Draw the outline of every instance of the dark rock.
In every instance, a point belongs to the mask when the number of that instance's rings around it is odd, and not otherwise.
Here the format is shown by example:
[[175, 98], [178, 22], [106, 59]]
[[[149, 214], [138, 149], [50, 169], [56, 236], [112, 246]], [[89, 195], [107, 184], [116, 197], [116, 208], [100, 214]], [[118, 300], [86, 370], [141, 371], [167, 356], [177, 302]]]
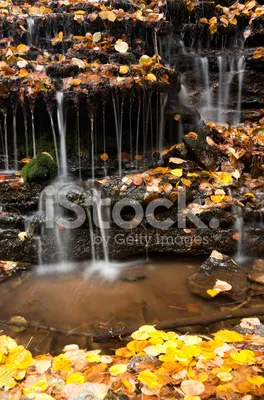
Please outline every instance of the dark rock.
[[217, 151], [211, 146], [209, 146], [206, 140], [208, 133], [205, 127], [199, 131], [195, 133], [191, 132], [183, 137], [183, 141], [188, 151], [189, 156], [193, 158], [201, 167], [211, 170], [216, 168], [217, 158]]
[[232, 290], [218, 294], [220, 295], [225, 295], [236, 301], [243, 301], [246, 297], [248, 289], [248, 283], [245, 270], [234, 262], [229, 256], [215, 252], [218, 254], [212, 253], [210, 257], [204, 262], [198, 272], [189, 278], [189, 286], [191, 291], [199, 296], [207, 299], [212, 297], [206, 291], [213, 288], [217, 280], [220, 280], [226, 282], [232, 286]]

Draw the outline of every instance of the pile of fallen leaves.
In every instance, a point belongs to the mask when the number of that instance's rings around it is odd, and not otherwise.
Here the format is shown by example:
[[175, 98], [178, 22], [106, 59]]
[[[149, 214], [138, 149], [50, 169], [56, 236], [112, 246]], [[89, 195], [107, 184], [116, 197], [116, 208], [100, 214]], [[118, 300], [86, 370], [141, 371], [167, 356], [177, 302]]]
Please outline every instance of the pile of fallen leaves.
[[[193, 158], [193, 150], [190, 154], [184, 143], [173, 146], [162, 153], [163, 166], [138, 173], [132, 173], [116, 179], [106, 178], [98, 182], [106, 186], [110, 185], [113, 190], [124, 195], [128, 192], [130, 197], [149, 202], [164, 196], [173, 202], [178, 202], [179, 195], [183, 192], [187, 192], [187, 197], [190, 202], [199, 194], [199, 199], [203, 199], [204, 203], [195, 202], [188, 205], [186, 212], [190, 211], [196, 214], [202, 213], [216, 208], [225, 209], [230, 209], [235, 205], [243, 208], [247, 206], [257, 209], [262, 207], [262, 196], [259, 197], [259, 191], [264, 185], [263, 173], [264, 169], [264, 136], [263, 119], [258, 123], [245, 123], [235, 127], [219, 125], [211, 122], [207, 123], [207, 135], [205, 139], [205, 144], [199, 144], [201, 139], [195, 132], [189, 132], [185, 137], [198, 143], [197, 152]], [[209, 152], [216, 152], [215, 167], [207, 170], [203, 165], [204, 160], [198, 157], [203, 155], [200, 148], [206, 145]], [[255, 165], [255, 159], [259, 161], [258, 170]]]
[[221, 330], [211, 336], [195, 335], [179, 335], [174, 332], [161, 331], [150, 325], [143, 326], [131, 335], [132, 339], [126, 346], [115, 351], [115, 355], [101, 355], [99, 350], [88, 351], [79, 349], [78, 345], [69, 345], [64, 348], [63, 353], [55, 357], [48, 354], [33, 358], [29, 351], [9, 337], [0, 336], [0, 373], [1, 399], [16, 400], [24, 399], [47, 400], [59, 400], [88, 398], [93, 399], [173, 399], [196, 400], [214, 398], [251, 400], [254, 396], [264, 398], [264, 378], [263, 374], [264, 362], [264, 338], [250, 329], [259, 327], [260, 323], [257, 318], [242, 320], [241, 327], [252, 333], [242, 334], [235, 331]]
[[212, 35], [218, 31], [218, 27], [222, 27], [226, 28], [231, 25], [238, 25], [238, 18], [243, 18], [248, 20], [249, 28], [245, 30], [244, 35], [245, 40], [251, 33], [251, 27], [254, 20], [263, 16], [264, 14], [264, 6], [259, 4], [256, 0], [251, 0], [244, 3], [241, 3], [237, 1], [235, 2], [229, 7], [218, 4], [216, 8], [217, 16], [214, 16], [208, 20], [207, 18], [201, 18], [200, 22], [204, 24], [208, 24], [210, 32]]

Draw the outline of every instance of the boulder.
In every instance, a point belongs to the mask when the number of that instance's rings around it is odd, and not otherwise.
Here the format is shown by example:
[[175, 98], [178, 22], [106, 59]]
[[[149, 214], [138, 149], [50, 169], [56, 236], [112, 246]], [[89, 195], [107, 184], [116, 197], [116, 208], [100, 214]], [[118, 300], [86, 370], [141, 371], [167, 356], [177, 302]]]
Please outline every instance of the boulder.
[[[205, 260], [198, 272], [189, 278], [189, 287], [192, 292], [206, 299], [211, 298], [215, 295], [216, 282], [222, 281], [222, 286], [226, 286], [226, 291], [222, 290], [217, 294], [220, 296], [227, 296], [235, 301], [242, 301], [246, 299], [248, 288], [248, 282], [245, 270], [233, 261], [229, 256], [213, 251], [208, 259]], [[228, 285], [224, 285], [225, 282]], [[221, 287], [221, 284], [217, 285]]]

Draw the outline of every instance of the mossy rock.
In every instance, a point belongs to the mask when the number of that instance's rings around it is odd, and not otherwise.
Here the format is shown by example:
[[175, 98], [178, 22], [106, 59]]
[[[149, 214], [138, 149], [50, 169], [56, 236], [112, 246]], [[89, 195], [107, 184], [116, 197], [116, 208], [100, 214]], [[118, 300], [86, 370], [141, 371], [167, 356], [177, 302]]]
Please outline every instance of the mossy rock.
[[48, 181], [53, 179], [57, 176], [58, 168], [56, 163], [51, 156], [47, 153], [39, 153], [37, 157], [23, 167], [22, 172], [22, 176], [25, 182], [33, 182]]

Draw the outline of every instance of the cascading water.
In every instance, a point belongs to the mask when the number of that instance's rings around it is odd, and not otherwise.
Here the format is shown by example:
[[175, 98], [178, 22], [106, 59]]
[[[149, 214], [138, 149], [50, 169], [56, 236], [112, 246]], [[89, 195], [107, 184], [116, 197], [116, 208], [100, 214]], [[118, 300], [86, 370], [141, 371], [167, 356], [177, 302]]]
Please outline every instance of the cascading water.
[[27, 19], [28, 34], [27, 37], [28, 45], [31, 46], [35, 44], [35, 21], [33, 17], [32, 16], [28, 16]]
[[35, 127], [34, 110], [34, 105], [31, 105], [30, 109], [31, 111], [31, 121], [32, 135], [32, 139], [33, 153], [33, 157], [36, 158], [36, 140]]
[[5, 111], [3, 112], [4, 118], [4, 135], [5, 153], [5, 170], [8, 171], [9, 169], [9, 162], [8, 145], [8, 138], [7, 121], [7, 112]]
[[18, 169], [18, 165], [17, 152], [18, 154], [17, 147], [17, 128], [16, 117], [17, 105], [14, 105], [13, 108], [13, 139], [14, 157], [14, 170], [17, 171]]
[[[244, 55], [238, 58], [235, 56], [225, 56], [220, 55], [217, 57], [218, 73], [218, 81], [211, 81], [210, 74], [210, 69], [209, 62], [207, 57], [202, 57], [200, 60], [202, 72], [202, 78], [204, 90], [201, 100], [201, 107], [200, 109], [201, 115], [204, 120], [215, 121], [221, 124], [225, 124], [227, 119], [231, 120], [231, 122], [237, 125], [240, 121], [242, 94], [242, 90], [244, 74], [243, 72], [244, 68]], [[237, 75], [238, 83], [237, 98], [231, 97], [231, 93], [232, 85]], [[231, 106], [230, 101], [235, 101], [235, 106]], [[234, 107], [232, 113], [232, 107]], [[227, 118], [227, 113], [229, 114]]]
[[234, 227], [235, 230], [238, 235], [238, 239], [237, 250], [235, 255], [235, 259], [239, 262], [241, 262], [244, 260], [243, 249], [243, 239], [244, 225], [244, 221], [241, 208], [235, 204], [235, 201], [231, 188], [228, 188], [228, 193], [232, 200], [232, 213], [236, 218], [235, 222]]
[[57, 106], [57, 113], [58, 129], [60, 137], [60, 172], [63, 177], [66, 178], [68, 173], [67, 164], [66, 143], [66, 118], [64, 118], [64, 97], [63, 92], [57, 92], [56, 94]]
[[240, 123], [241, 115], [241, 111], [242, 93], [243, 81], [244, 75], [245, 57], [243, 56], [241, 56], [238, 61], [238, 69], [237, 67], [238, 73], [238, 92], [237, 111], [237, 118], [236, 123], [238, 124]]

